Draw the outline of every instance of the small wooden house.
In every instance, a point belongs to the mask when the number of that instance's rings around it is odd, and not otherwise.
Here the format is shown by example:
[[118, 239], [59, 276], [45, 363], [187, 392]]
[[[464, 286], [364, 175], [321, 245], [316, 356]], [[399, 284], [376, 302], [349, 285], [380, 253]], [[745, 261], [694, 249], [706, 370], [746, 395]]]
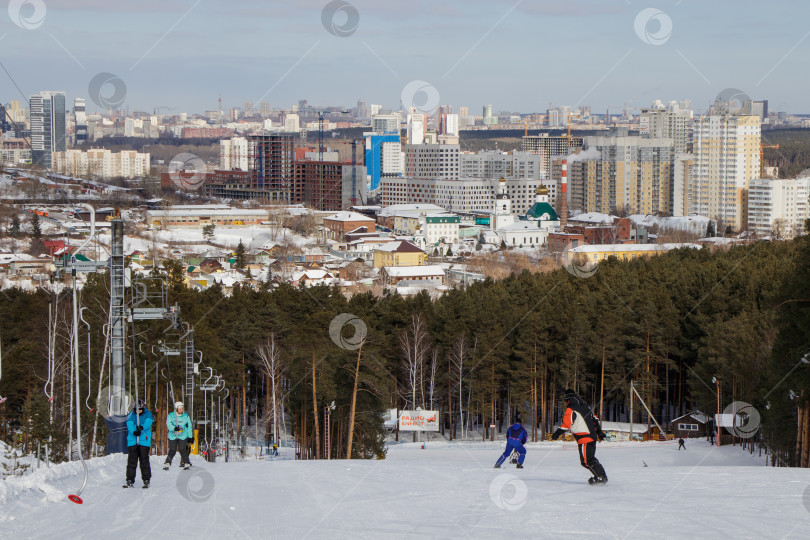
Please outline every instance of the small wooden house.
[[709, 418], [700, 411], [694, 411], [672, 420], [671, 427], [675, 438], [693, 438], [706, 437]]

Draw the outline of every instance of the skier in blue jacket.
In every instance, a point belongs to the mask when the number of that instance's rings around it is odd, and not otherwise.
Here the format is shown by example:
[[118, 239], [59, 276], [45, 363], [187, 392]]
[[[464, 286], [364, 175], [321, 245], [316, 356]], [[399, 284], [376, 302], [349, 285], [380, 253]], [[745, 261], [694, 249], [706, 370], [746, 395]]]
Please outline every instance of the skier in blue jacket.
[[168, 470], [175, 454], [179, 450], [181, 457], [181, 465], [186, 469], [190, 468], [188, 439], [192, 437], [192, 428], [190, 418], [184, 411], [184, 404], [179, 401], [175, 403], [175, 411], [171, 412], [167, 415], [167, 421], [169, 445], [168, 455], [164, 464], [164, 470]]
[[527, 430], [520, 424], [518, 416], [515, 423], [510, 426], [507, 430], [507, 444], [504, 452], [495, 465], [495, 468], [500, 468], [503, 462], [516, 450], [519, 455], [517, 468], [523, 468], [523, 463], [525, 458], [526, 452], [524, 445], [527, 441], [528, 437]]
[[128, 455], [126, 474], [126, 487], [133, 487], [137, 466], [140, 462], [141, 475], [144, 488], [148, 488], [151, 477], [151, 469], [149, 459], [149, 453], [151, 445], [151, 428], [153, 419], [152, 413], [146, 409], [144, 401], [139, 399], [135, 408], [129, 414], [126, 421], [128, 433], [127, 437]]

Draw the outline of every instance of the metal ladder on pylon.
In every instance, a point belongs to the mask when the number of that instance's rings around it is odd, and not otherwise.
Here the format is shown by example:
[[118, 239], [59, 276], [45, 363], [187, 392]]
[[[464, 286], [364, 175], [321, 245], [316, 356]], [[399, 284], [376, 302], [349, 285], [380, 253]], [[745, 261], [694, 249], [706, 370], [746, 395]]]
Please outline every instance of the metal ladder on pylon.
[[189, 328], [185, 343], [186, 369], [185, 387], [186, 395], [186, 408], [189, 413], [193, 415], [194, 375], [194, 361], [195, 357], [194, 344], [194, 333], [192, 328]]

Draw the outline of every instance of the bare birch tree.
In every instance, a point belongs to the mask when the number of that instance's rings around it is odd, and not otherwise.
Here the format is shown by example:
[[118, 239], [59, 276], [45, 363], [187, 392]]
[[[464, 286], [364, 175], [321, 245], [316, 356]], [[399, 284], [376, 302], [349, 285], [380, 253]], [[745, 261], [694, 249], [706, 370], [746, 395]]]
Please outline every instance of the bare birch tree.
[[273, 442], [278, 443], [280, 434], [279, 425], [279, 401], [278, 394], [280, 390], [280, 383], [282, 375], [281, 354], [276, 334], [272, 331], [265, 342], [257, 347], [257, 353], [262, 361], [264, 370], [269, 382], [269, 389], [271, 404], [273, 429], [272, 427]]
[[449, 352], [449, 357], [451, 368], [451, 382], [458, 392], [459, 402], [459, 424], [461, 427], [461, 437], [464, 438], [464, 418], [463, 411], [464, 405], [463, 394], [464, 372], [465, 363], [469, 359], [471, 352], [471, 348], [465, 332], [457, 337], [453, 343]]
[[[424, 321], [420, 315], [414, 314], [410, 323], [400, 337], [400, 343], [404, 367], [407, 373], [406, 390], [406, 398], [413, 410], [418, 406], [424, 406], [424, 400], [423, 384], [425, 360], [430, 349], [430, 342]], [[419, 400], [420, 395], [423, 401]]]

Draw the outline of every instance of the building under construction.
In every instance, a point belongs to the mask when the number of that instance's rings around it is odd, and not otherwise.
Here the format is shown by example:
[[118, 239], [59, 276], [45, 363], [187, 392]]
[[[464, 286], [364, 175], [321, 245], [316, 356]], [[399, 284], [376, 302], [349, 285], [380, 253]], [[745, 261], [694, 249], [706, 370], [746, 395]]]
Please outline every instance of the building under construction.
[[248, 166], [250, 170], [250, 189], [261, 192], [270, 202], [283, 203], [289, 203], [291, 199], [291, 189], [294, 176], [295, 150], [295, 135], [291, 133], [272, 133], [248, 136]]

